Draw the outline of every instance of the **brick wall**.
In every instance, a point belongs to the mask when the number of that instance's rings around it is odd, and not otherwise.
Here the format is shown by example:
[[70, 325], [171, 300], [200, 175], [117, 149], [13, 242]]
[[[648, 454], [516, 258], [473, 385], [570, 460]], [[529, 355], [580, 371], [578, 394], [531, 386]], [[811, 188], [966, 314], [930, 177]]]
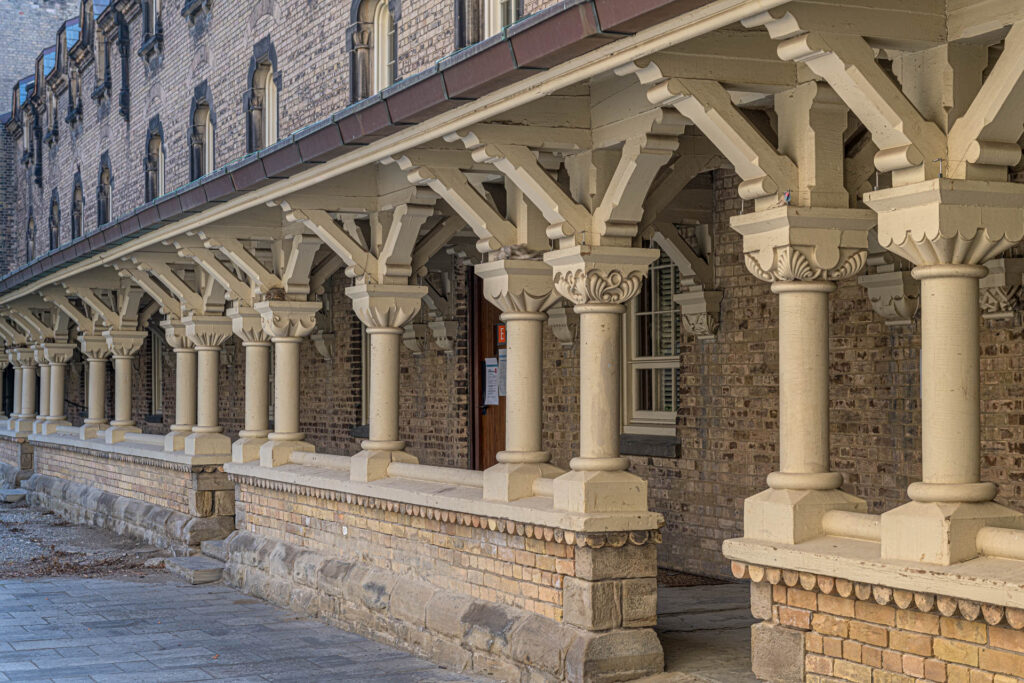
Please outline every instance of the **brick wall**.
[[12, 89], [16, 81], [33, 72], [35, 61], [39, 53], [56, 42], [56, 32], [64, 20], [78, 15], [79, 0], [0, 0], [0, 98], [0, 112], [8, 111]]

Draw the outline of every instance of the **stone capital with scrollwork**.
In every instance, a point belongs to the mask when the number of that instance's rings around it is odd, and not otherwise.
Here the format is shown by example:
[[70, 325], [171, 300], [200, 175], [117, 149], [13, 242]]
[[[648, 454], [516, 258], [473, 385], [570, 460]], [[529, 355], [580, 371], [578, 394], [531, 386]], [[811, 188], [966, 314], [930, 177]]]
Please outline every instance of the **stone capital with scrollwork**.
[[267, 300], [254, 304], [255, 311], [261, 315], [263, 329], [272, 339], [285, 338], [302, 338], [311, 334], [316, 326], [316, 316], [323, 304], [318, 301]]
[[212, 315], [190, 314], [182, 320], [185, 326], [187, 335], [197, 349], [210, 349], [219, 348], [233, 334], [231, 321], [226, 316]]
[[769, 282], [801, 281], [805, 282], [842, 280], [858, 274], [866, 265], [868, 252], [868, 233], [877, 223], [876, 215], [871, 210], [783, 206], [762, 211], [731, 217], [731, 227], [742, 236], [745, 263], [749, 271], [758, 279]]
[[254, 308], [241, 304], [235, 304], [225, 313], [231, 321], [233, 334], [242, 341], [243, 345], [254, 344], [270, 344], [270, 337], [264, 330], [262, 317]]
[[416, 315], [428, 290], [425, 286], [399, 285], [361, 284], [346, 288], [346, 294], [351, 299], [354, 312], [361, 322], [369, 329], [392, 328], [401, 328]]
[[33, 368], [35, 365], [35, 347], [20, 347], [18, 350], [17, 356], [19, 363], [22, 368], [29, 369]]
[[75, 344], [57, 343], [47, 343], [43, 346], [43, 350], [46, 361], [52, 365], [66, 365], [72, 359], [75, 348]]
[[78, 340], [82, 354], [88, 359], [93, 360], [104, 360], [110, 357], [111, 351], [107, 342], [106, 338], [101, 335], [79, 335]]
[[134, 356], [141, 348], [148, 336], [148, 332], [136, 330], [106, 330], [103, 334], [114, 358], [129, 358]]
[[938, 178], [914, 184], [865, 194], [864, 202], [878, 213], [878, 236], [881, 246], [920, 267], [943, 264], [964, 265], [984, 265], [1024, 239], [1024, 185], [1006, 182]]
[[160, 322], [160, 326], [164, 329], [165, 339], [168, 345], [175, 351], [186, 350], [191, 350], [195, 347], [187, 335], [186, 326], [180, 320], [168, 318]]
[[577, 306], [594, 304], [621, 305], [626, 303], [638, 294], [649, 267], [659, 256], [659, 250], [624, 247], [581, 245], [545, 253], [544, 260], [553, 270], [554, 290]]
[[483, 296], [504, 313], [544, 313], [561, 298], [559, 293], [554, 290], [553, 271], [551, 266], [543, 261], [533, 260], [504, 259], [475, 265], [475, 272], [483, 281]]

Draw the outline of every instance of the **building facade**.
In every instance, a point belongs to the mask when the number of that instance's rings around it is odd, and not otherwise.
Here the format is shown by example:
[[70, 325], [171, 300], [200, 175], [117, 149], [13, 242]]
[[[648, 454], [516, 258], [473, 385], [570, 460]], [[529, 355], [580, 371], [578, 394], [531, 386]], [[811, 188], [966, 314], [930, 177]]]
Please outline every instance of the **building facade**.
[[625, 680], [663, 667], [654, 625], [658, 568], [751, 580], [754, 672], [767, 680], [998, 680], [1024, 676], [1021, 570], [1021, 293], [1024, 192], [1020, 184], [1022, 10], [1015, 2], [708, 0], [367, 0], [324, 4], [299, 0], [82, 0], [13, 84], [2, 139], [4, 276], [0, 283], [0, 330], [10, 364], [3, 403], [10, 416], [0, 455], [4, 477], [28, 486], [36, 502], [191, 555], [206, 541], [225, 540], [229, 582], [255, 593], [470, 670], [509, 679]]

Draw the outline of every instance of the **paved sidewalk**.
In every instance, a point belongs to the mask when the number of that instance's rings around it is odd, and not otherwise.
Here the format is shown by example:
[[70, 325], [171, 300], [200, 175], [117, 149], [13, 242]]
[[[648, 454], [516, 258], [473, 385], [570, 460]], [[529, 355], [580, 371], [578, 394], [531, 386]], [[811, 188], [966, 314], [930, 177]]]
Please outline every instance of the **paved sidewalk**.
[[241, 681], [384, 681], [396, 683], [424, 683], [438, 681], [480, 681], [485, 680], [449, 672], [428, 661], [313, 620], [305, 619], [222, 585], [186, 586], [165, 572], [153, 572], [138, 580], [62, 578], [0, 581], [0, 681], [121, 681], [133, 683], [168, 681], [232, 680]]

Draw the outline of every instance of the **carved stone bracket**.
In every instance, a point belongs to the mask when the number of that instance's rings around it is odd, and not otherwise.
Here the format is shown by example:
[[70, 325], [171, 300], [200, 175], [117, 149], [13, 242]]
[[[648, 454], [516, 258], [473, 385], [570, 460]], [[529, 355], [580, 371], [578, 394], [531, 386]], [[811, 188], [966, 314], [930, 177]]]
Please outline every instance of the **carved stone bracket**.
[[111, 354], [111, 350], [105, 337], [98, 335], [80, 335], [78, 338], [82, 354], [88, 359], [99, 360], [109, 358]]
[[867, 233], [876, 223], [875, 213], [868, 210], [795, 207], [786, 206], [750, 214], [735, 216], [731, 219], [732, 228], [743, 235], [744, 258], [748, 269], [757, 278], [768, 282], [787, 281], [828, 281], [844, 279], [855, 275], [866, 266], [868, 243]]
[[689, 291], [674, 295], [674, 302], [680, 306], [681, 322], [683, 330], [687, 333], [695, 336], [698, 340], [705, 341], [713, 340], [718, 332], [720, 306], [723, 295], [721, 291], [710, 290], [706, 291], [696, 286]]
[[979, 282], [979, 299], [983, 318], [987, 320], [1005, 320], [1013, 318], [1021, 303], [1022, 283], [1024, 276], [1024, 259], [997, 259], [985, 263], [990, 273]]
[[423, 323], [409, 323], [404, 328], [402, 340], [404, 345], [409, 351], [415, 355], [420, 355], [427, 349], [429, 329], [427, 324]]
[[194, 345], [187, 335], [184, 323], [177, 319], [168, 318], [160, 322], [160, 326], [164, 329], [165, 339], [168, 345], [174, 350], [185, 349], [192, 349]]
[[443, 351], [449, 354], [454, 352], [459, 326], [458, 322], [453, 320], [438, 320], [429, 322], [427, 326], [435, 345]]
[[886, 326], [893, 327], [912, 325], [920, 306], [920, 282], [912, 277], [909, 271], [894, 270], [862, 275], [857, 280], [867, 291], [869, 300], [874, 310], [885, 322]]
[[570, 348], [576, 345], [578, 333], [578, 317], [572, 310], [572, 305], [565, 301], [562, 305], [554, 305], [548, 312], [548, 324], [553, 334], [563, 348]]

